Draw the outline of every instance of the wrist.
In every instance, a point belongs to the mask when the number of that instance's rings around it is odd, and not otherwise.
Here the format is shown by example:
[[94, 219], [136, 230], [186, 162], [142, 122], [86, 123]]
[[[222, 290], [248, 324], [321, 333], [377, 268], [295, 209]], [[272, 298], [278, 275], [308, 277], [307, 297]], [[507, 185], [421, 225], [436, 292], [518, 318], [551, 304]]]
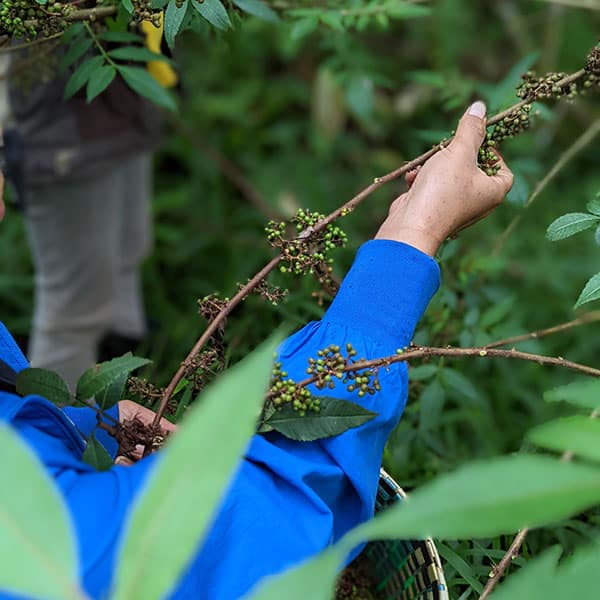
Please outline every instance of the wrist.
[[438, 238], [430, 232], [422, 229], [411, 227], [400, 227], [402, 228], [387, 226], [385, 221], [375, 236], [375, 239], [390, 240], [407, 244], [421, 251], [430, 256], [434, 256], [439, 248], [443, 240]]

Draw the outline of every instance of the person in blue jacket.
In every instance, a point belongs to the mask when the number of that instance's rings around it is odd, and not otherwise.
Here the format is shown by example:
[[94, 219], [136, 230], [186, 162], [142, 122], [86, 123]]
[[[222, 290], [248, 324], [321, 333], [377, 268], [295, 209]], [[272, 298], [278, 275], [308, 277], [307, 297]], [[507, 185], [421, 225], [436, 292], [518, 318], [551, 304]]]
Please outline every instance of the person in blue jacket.
[[[175, 599], [231, 600], [242, 597], [263, 577], [283, 570], [317, 553], [373, 514], [379, 471], [385, 442], [401, 416], [407, 397], [407, 366], [398, 362], [380, 376], [381, 392], [363, 397], [340, 386], [329, 394], [356, 402], [379, 414], [374, 420], [335, 437], [313, 442], [295, 442], [275, 433], [254, 435], [209, 533], [169, 597]], [[501, 159], [499, 173], [489, 177], [477, 167], [477, 153], [485, 135], [485, 105], [477, 101], [463, 115], [451, 145], [435, 154], [419, 171], [408, 174], [409, 190], [392, 203], [389, 214], [373, 240], [363, 245], [331, 306], [319, 322], [312, 322], [286, 340], [279, 349], [279, 358], [291, 378], [302, 380], [308, 358], [332, 343], [340, 345], [350, 342], [361, 356], [372, 358], [393, 354], [397, 348], [408, 345], [421, 316], [439, 284], [439, 269], [432, 257], [445, 238], [483, 217], [498, 205], [512, 186], [512, 174]], [[95, 413], [85, 408], [59, 409], [41, 397], [22, 397], [0, 391], [0, 420], [8, 422], [35, 452], [55, 481], [68, 507], [78, 537], [82, 586], [91, 598], [108, 598], [115, 569], [115, 559], [128, 511], [160, 457], [158, 452], [130, 466], [115, 465], [110, 471], [96, 472], [80, 460], [85, 445], [80, 433], [88, 434], [95, 423]], [[0, 357], [11, 370], [18, 371], [29, 366], [3, 325], [0, 329]], [[130, 417], [131, 406], [122, 403], [112, 414], [116, 418]], [[252, 550], [260, 546], [260, 556]]]

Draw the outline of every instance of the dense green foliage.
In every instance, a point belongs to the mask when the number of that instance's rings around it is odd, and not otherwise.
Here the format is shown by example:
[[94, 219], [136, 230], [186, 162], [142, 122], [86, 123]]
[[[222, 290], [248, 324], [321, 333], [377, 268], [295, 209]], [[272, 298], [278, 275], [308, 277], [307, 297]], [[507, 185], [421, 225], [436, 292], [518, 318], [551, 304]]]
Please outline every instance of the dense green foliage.
[[[196, 299], [217, 290], [228, 297], [272, 256], [262, 227], [271, 216], [291, 217], [299, 206], [327, 214], [359, 189], [448, 135], [468, 101], [483, 97], [492, 113], [514, 102], [514, 90], [527, 68], [574, 72], [597, 39], [600, 12], [555, 3], [525, 0], [494, 3], [441, 0], [427, 10], [422, 2], [410, 19], [384, 17], [386, 10], [374, 11], [362, 25], [358, 18], [284, 2], [268, 3], [289, 17], [277, 24], [233, 15], [233, 28], [221, 33], [202, 26], [181, 35], [174, 54], [183, 80], [179, 112], [168, 120], [164, 143], [156, 159], [155, 250], [145, 266], [146, 298], [156, 329], [140, 353], [154, 359], [148, 374], [153, 381], [166, 383], [204, 325], [196, 313]], [[517, 177], [508, 201], [491, 218], [446, 244], [440, 254], [444, 283], [415, 335], [417, 344], [474, 346], [573, 319], [573, 304], [599, 264], [598, 237], [591, 230], [553, 244], [545, 238], [547, 226], [566, 213], [582, 213], [600, 189], [598, 170], [598, 122], [600, 115], [597, 95], [542, 111], [530, 132], [503, 145], [503, 154]], [[569, 371], [503, 359], [441, 358], [412, 368], [409, 406], [386, 450], [385, 467], [409, 490], [468, 461], [534, 448], [543, 429], [525, 439], [528, 430], [572, 411], [559, 402], [543, 402], [543, 392], [575, 379]], [[284, 321], [295, 327], [323, 313], [312, 281], [276, 273], [272, 279], [292, 292], [278, 308], [251, 297], [229, 318], [225, 332], [228, 362], [237, 362]], [[13, 212], [2, 225], [0, 240], [0, 315], [13, 332], [27, 334], [32, 306], [31, 268], [21, 219]], [[479, 539], [445, 542], [442, 552], [453, 597], [472, 598], [512, 538], [494, 535], [511, 527], [487, 528], [465, 534]], [[580, 518], [565, 518], [592, 502], [538, 520], [555, 524], [530, 535], [524, 548], [526, 559], [559, 542], [568, 551], [598, 536], [599, 512], [594, 508]], [[349, 238], [347, 250], [336, 250], [336, 274], [341, 278], [356, 248], [373, 234], [389, 203], [404, 187], [398, 182], [377, 193], [343, 223]], [[600, 338], [593, 323], [547, 338], [520, 343], [518, 348], [597, 366]], [[237, 165], [259, 197], [241, 193], [231, 180], [231, 171], [216, 154]], [[458, 505], [478, 490], [461, 488], [458, 481], [449, 495], [436, 498], [441, 511], [446, 497]], [[512, 481], [488, 470], [485, 486], [501, 495]], [[564, 153], [586, 133], [591, 141], [573, 157]], [[563, 163], [554, 177], [539, 190], [535, 189], [558, 161]], [[420, 533], [454, 536], [456, 532], [419, 529]], [[505, 238], [503, 234], [515, 217], [521, 219]], [[366, 3], [347, 3], [349, 13]], [[534, 203], [523, 207], [535, 191]]]

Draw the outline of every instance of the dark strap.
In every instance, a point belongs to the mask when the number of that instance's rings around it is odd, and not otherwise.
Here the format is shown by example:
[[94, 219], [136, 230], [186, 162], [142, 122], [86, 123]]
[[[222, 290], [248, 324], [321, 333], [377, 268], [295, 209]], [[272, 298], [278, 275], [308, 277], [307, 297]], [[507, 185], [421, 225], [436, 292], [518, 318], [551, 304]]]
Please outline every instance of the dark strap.
[[17, 376], [17, 372], [9, 365], [0, 358], [0, 391], [11, 392], [9, 393], [17, 394], [16, 384]]

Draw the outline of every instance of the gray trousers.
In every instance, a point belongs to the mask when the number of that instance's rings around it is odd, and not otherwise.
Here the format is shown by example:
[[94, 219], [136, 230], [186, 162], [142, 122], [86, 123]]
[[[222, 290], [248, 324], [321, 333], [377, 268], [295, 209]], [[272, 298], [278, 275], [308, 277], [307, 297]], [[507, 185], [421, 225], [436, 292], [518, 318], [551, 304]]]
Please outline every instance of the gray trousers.
[[152, 176], [150, 155], [144, 154], [124, 159], [109, 172], [85, 180], [29, 188], [27, 196], [26, 223], [35, 269], [35, 306], [30, 347], [31, 365], [58, 371], [73, 391], [81, 373], [96, 362], [98, 341], [109, 330], [128, 337], [143, 337], [147, 327], [142, 295], [139, 268], [152, 243], [149, 201], [151, 197]]

